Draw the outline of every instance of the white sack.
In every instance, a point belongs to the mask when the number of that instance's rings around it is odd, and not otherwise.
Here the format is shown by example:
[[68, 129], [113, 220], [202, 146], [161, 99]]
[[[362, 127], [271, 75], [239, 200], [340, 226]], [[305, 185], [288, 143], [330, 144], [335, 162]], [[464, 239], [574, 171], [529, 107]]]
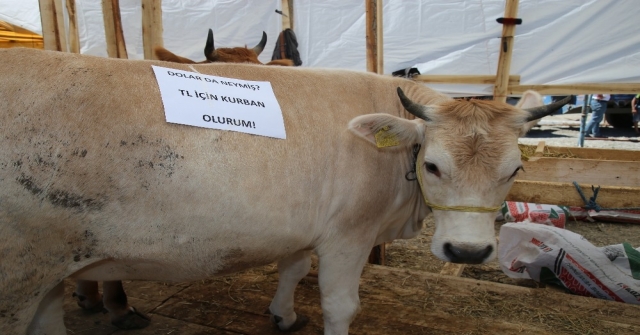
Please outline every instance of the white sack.
[[563, 286], [575, 294], [635, 304], [640, 304], [640, 248], [634, 249], [626, 243], [599, 248], [594, 246], [581, 236], [570, 231], [550, 226], [523, 222], [521, 223], [508, 223], [502, 226], [500, 232], [498, 252], [500, 266], [504, 273], [513, 278], [532, 279], [538, 282], [548, 283]]

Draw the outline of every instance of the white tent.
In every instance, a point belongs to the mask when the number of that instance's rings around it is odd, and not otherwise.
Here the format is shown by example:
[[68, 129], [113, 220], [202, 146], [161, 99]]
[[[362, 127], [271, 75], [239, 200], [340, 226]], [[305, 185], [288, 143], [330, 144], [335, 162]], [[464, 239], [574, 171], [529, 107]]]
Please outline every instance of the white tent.
[[[568, 84], [575, 83], [640, 82], [640, 35], [637, 27], [640, 16], [640, 7], [637, 0], [604, 1], [600, 0], [520, 0], [518, 16], [524, 23], [517, 26], [510, 72], [521, 76], [521, 84]], [[424, 74], [471, 75], [496, 75], [502, 27], [495, 19], [504, 16], [505, 0], [386, 0], [383, 7], [384, 45], [384, 73], [415, 66]], [[202, 51], [208, 28], [214, 29], [216, 46], [256, 45], [263, 31], [267, 32], [270, 40], [261, 56], [262, 61], [269, 61], [276, 38], [281, 30], [281, 16], [274, 11], [281, 8], [281, 0], [245, 1], [163, 0], [162, 4], [165, 47], [183, 56], [198, 60], [204, 59]], [[294, 0], [295, 29], [303, 65], [311, 67], [333, 67], [364, 71], [366, 67], [364, 0]], [[76, 0], [82, 53], [106, 56], [100, 0]], [[119, 0], [129, 59], [142, 59], [141, 17], [140, 0]], [[36, 32], [41, 31], [37, 0], [0, 0], [0, 19]], [[442, 91], [458, 94], [492, 94], [492, 85], [430, 85]]]
[[[180, 55], [197, 61], [204, 60], [203, 51], [209, 29], [213, 30], [215, 47], [254, 46], [260, 42], [263, 30], [268, 34], [268, 41], [264, 51], [260, 56], [260, 61], [269, 61], [278, 35], [282, 29], [282, 16], [274, 11], [281, 8], [281, 0], [263, 0], [259, 1], [241, 0], [232, 1], [216, 0], [199, 1], [193, 0], [162, 0], [162, 18], [164, 47]], [[81, 53], [107, 57], [107, 51], [102, 11], [102, 0], [76, 0], [76, 12], [80, 41]], [[120, 11], [127, 52], [129, 59], [143, 59], [142, 36], [142, 18], [141, 0], [120, 0]], [[0, 19], [42, 35], [42, 28], [38, 0], [0, 0]]]

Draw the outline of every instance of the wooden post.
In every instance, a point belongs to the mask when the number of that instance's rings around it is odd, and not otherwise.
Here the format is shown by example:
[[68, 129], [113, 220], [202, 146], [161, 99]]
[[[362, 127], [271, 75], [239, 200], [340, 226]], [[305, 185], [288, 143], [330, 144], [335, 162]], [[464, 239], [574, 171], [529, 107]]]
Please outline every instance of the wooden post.
[[102, 5], [106, 39], [108, 56], [114, 58], [128, 58], [124, 38], [121, 21], [119, 5], [119, 0], [102, 0]]
[[288, 16], [289, 24], [289, 28], [292, 30], [294, 30], [294, 1], [292, 0], [287, 0], [288, 8], [287, 14]]
[[156, 46], [163, 46], [163, 34], [162, 15], [161, 0], [142, 0], [142, 29], [143, 41], [144, 59], [157, 59], [153, 50]]
[[375, 26], [376, 18], [376, 0], [365, 0], [366, 30], [366, 56], [367, 72], [377, 72], [377, 60], [376, 56], [377, 48], [376, 41], [377, 43]]
[[67, 46], [66, 42], [62, 8], [62, 0], [39, 0], [44, 46], [45, 50], [63, 51], [67, 52]]
[[[383, 74], [383, 36], [382, 13], [383, 7], [382, 0], [365, 0], [366, 30], [366, 47], [367, 71]], [[385, 259], [386, 247], [384, 243], [374, 247], [369, 256], [368, 262], [374, 264], [385, 265]]]
[[68, 15], [69, 23], [69, 52], [76, 53], [80, 53], [80, 47], [78, 30], [77, 25], [76, 9], [75, 0], [66, 0], [66, 7]]
[[376, 17], [375, 21], [376, 27], [376, 72], [383, 75], [384, 71], [383, 42], [383, 0], [376, 0]]
[[[494, 87], [493, 96], [496, 101], [506, 102], [509, 80], [510, 68], [513, 48], [515, 29], [515, 24], [510, 23], [510, 24], [505, 23], [503, 26], [500, 48], [499, 59], [497, 67], [496, 83]], [[517, 15], [519, 0], [506, 0], [504, 19], [515, 19]]]

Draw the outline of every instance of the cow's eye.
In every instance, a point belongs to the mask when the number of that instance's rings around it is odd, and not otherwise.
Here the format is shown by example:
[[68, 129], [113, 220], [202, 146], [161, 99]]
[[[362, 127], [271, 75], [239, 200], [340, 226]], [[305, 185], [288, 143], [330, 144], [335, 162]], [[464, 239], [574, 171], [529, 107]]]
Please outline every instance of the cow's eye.
[[522, 166], [519, 166], [519, 167], [515, 169], [515, 170], [512, 174], [509, 179], [510, 180], [516, 176], [519, 170], [525, 171], [524, 170]]
[[435, 164], [428, 162], [426, 162], [425, 165], [427, 172], [431, 173], [439, 177], [440, 177], [440, 172], [438, 168]]

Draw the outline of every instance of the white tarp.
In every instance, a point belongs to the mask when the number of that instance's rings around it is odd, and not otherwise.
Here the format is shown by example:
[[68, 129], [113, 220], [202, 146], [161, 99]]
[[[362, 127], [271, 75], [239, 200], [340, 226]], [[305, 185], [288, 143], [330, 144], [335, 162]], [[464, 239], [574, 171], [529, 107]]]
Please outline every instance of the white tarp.
[[[199, 1], [191, 0], [162, 0], [162, 11], [164, 47], [178, 55], [198, 61], [205, 60], [203, 51], [209, 28], [213, 30], [215, 47], [234, 47], [246, 45], [252, 47], [259, 43], [262, 36], [262, 30], [268, 34], [268, 43], [259, 58], [264, 62], [269, 61], [278, 36], [282, 29], [282, 16], [274, 11], [282, 9], [280, 0], [263, 0], [259, 1], [241, 0], [232, 1], [218, 0]], [[81, 49], [81, 53], [107, 57], [101, 0], [75, 0]], [[142, 46], [142, 15], [141, 0], [119, 0], [123, 31], [129, 59], [142, 59], [144, 54]], [[0, 19], [42, 35], [38, 0], [0, 0]]]
[[[521, 75], [521, 84], [563, 84], [597, 82], [640, 82], [640, 35], [637, 27], [640, 16], [640, 7], [637, 0], [600, 1], [596, 0], [519, 0], [518, 16], [524, 22], [516, 28], [511, 74]], [[495, 19], [504, 16], [505, 0], [386, 0], [383, 7], [384, 43], [384, 70], [385, 74], [416, 65], [423, 74], [472, 75], [496, 75], [502, 27]], [[282, 17], [274, 12], [281, 7], [281, 0], [251, 1], [247, 0], [229, 1], [163, 0], [162, 4], [165, 47], [181, 55], [198, 60], [204, 59], [202, 51], [208, 28], [213, 28], [217, 46], [237, 46], [247, 44], [251, 47], [258, 43], [262, 30], [267, 32], [270, 40], [261, 56], [262, 61], [268, 60], [281, 27]], [[303, 66], [343, 68], [364, 71], [366, 67], [365, 32], [365, 8], [363, 0], [294, 0], [294, 26]], [[77, 0], [82, 53], [106, 56], [100, 0]], [[39, 32], [38, 0], [0, 0], [0, 19]], [[120, 0], [126, 42], [130, 58], [142, 58], [140, 0]], [[492, 93], [491, 85], [430, 85], [444, 92], [479, 95]]]
[[[640, 5], [637, 0], [599, 1], [595, 0], [519, 0], [518, 16], [524, 23], [517, 26], [510, 72], [521, 76], [521, 84], [560, 84], [598, 82], [640, 82], [640, 35], [637, 27], [640, 17]], [[422, 74], [467, 75], [496, 75], [502, 26], [495, 21], [504, 15], [505, 0], [416, 0], [412, 1], [386, 0], [383, 7], [384, 45], [384, 73], [389, 74], [394, 71], [417, 65]], [[335, 67], [362, 70], [366, 70], [365, 27], [365, 15], [364, 0], [329, 0], [323, 1], [295, 0], [295, 31], [300, 45], [299, 50], [305, 66], [318, 67]], [[492, 94], [492, 86], [464, 85], [429, 85], [442, 91], [472, 94]]]

